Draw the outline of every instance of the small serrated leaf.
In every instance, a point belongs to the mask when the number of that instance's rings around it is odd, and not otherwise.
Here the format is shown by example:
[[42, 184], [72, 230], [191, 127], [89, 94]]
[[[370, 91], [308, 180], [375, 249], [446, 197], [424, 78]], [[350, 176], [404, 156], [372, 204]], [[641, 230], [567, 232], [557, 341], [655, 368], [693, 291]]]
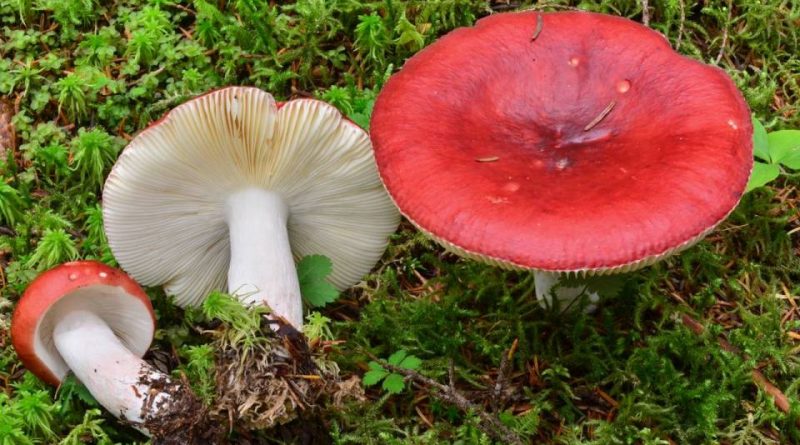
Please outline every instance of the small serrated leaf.
[[338, 290], [330, 283], [326, 280], [333, 268], [331, 260], [323, 255], [312, 255], [302, 258], [297, 265], [297, 271], [301, 294], [305, 301], [312, 306], [317, 307], [323, 306], [336, 300], [339, 294]]
[[392, 394], [396, 394], [401, 393], [405, 386], [403, 376], [393, 373], [387, 376], [384, 381], [382, 387], [384, 389], [388, 392]]
[[392, 354], [387, 360], [388, 363], [395, 366], [399, 366], [401, 362], [405, 359], [407, 355], [406, 351], [401, 349]]
[[409, 355], [402, 360], [398, 365], [399, 367], [407, 369], [414, 370], [418, 369], [422, 362], [422, 360], [415, 356]]
[[371, 386], [376, 384], [389, 374], [388, 372], [382, 369], [377, 370], [371, 370], [365, 373], [362, 379], [363, 386]]

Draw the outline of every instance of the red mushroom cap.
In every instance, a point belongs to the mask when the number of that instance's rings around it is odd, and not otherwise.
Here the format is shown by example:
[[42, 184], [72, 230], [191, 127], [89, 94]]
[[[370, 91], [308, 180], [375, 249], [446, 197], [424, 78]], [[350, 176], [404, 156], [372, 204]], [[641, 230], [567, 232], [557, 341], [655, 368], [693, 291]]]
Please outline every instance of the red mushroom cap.
[[[102, 317], [134, 354], [143, 355], [151, 343], [155, 327], [155, 318], [149, 298], [139, 285], [123, 272], [96, 261], [77, 261], [62, 264], [39, 275], [28, 287], [17, 305], [12, 318], [11, 334], [14, 347], [25, 367], [44, 381], [57, 386], [64, 377], [68, 369], [53, 345], [52, 335], [59, 311], [79, 310], [92, 310]], [[92, 343], [87, 338], [87, 348]]]
[[482, 20], [474, 27], [455, 30], [410, 59], [399, 73], [390, 79], [377, 99], [371, 123], [373, 145], [382, 179], [398, 207], [416, 225], [456, 251], [504, 265], [551, 271], [596, 273], [637, 268], [693, 244], [727, 216], [742, 197], [752, 166], [752, 129], [748, 107], [730, 78], [722, 71], [677, 54], [660, 34], [627, 19], [584, 12], [539, 13], [524, 12], [494, 15]]

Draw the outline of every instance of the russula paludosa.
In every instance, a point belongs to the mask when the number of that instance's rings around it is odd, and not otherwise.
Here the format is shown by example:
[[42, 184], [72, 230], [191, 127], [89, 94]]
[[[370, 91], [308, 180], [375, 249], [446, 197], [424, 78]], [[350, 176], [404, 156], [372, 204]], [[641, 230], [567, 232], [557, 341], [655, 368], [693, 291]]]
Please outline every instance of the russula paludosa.
[[582, 12], [496, 14], [479, 21], [475, 27], [455, 30], [410, 59], [386, 84], [376, 102], [371, 124], [371, 135], [382, 180], [401, 212], [419, 228], [455, 252], [493, 264], [536, 271], [537, 296], [546, 296], [559, 274], [603, 274], [637, 269], [693, 245], [730, 214], [743, 194], [752, 166], [752, 129], [748, 107], [725, 71], [679, 55], [659, 33], [621, 17]]
[[160, 285], [182, 305], [197, 305], [211, 290], [225, 288], [248, 305], [266, 303], [274, 313], [299, 328], [303, 321], [301, 297], [294, 260], [309, 254], [323, 254], [333, 261], [332, 283], [341, 290], [355, 283], [377, 263], [400, 219], [378, 178], [368, 135], [330, 105], [318, 100], [300, 99], [277, 104], [269, 93], [250, 87], [228, 87], [196, 98], [179, 106], [135, 137], [122, 153], [107, 179], [103, 195], [103, 214], [109, 244], [121, 267], [144, 285]]
[[121, 271], [94, 261], [77, 261], [60, 265], [41, 274], [29, 285], [14, 311], [11, 329], [12, 341], [17, 354], [27, 369], [49, 384], [59, 385], [70, 371], [108, 411], [149, 435], [153, 426], [168, 424], [176, 417], [185, 416], [186, 426], [191, 427], [191, 420], [200, 413], [186, 411], [198, 409], [187, 401], [195, 399], [191, 392], [141, 359], [151, 344], [155, 328], [153, 309], [147, 296], [138, 284]]

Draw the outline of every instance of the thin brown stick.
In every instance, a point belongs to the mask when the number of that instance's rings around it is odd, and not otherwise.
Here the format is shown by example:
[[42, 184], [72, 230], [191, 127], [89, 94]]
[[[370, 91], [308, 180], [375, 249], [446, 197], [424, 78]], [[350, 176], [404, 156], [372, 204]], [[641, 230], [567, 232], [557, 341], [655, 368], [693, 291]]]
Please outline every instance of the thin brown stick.
[[531, 38], [531, 42], [533, 42], [538, 38], [542, 31], [543, 27], [543, 19], [542, 14], [537, 14], [537, 21], [535, 30]]
[[398, 367], [390, 364], [384, 360], [379, 360], [380, 364], [386, 369], [394, 373], [402, 375], [418, 384], [436, 392], [436, 396], [442, 400], [455, 406], [463, 412], [472, 412], [478, 415], [484, 428], [483, 431], [504, 443], [515, 445], [524, 445], [522, 439], [506, 426], [500, 422], [498, 418], [489, 414], [484, 408], [470, 401], [455, 388], [451, 386], [444, 385], [413, 370]]
[[642, 8], [642, 22], [645, 26], [649, 26], [650, 19], [649, 8], [649, 1], [647, 0], [641, 0]]
[[455, 365], [454, 361], [451, 357], [449, 360], [448, 367], [448, 376], [449, 386], [451, 387], [455, 387]]
[[676, 45], [675, 50], [677, 51], [681, 47], [683, 36], [686, 16], [685, 11], [685, 4], [684, 0], [678, 0], [679, 5], [680, 9], [680, 19], [678, 32], [678, 36], [676, 40]]
[[727, 6], [728, 8], [728, 14], [726, 23], [723, 32], [722, 40], [719, 52], [715, 60], [715, 64], [719, 64], [724, 55], [725, 50], [729, 36], [729, 30], [732, 19], [733, 4], [732, 0], [728, 0]]
[[[790, 401], [786, 395], [766, 378], [760, 370], [754, 368], [751, 373], [754, 383], [771, 397], [778, 408], [784, 413], [789, 414], [791, 409]], [[702, 335], [705, 330], [704, 326], [699, 322], [687, 314], [682, 314], [681, 319], [682, 323], [692, 331], [698, 335]], [[718, 343], [722, 349], [730, 353], [746, 357], [739, 349], [722, 338], [718, 338]], [[795, 423], [800, 427], [800, 419]]]
[[516, 350], [519, 339], [515, 339], [508, 351], [506, 351], [502, 354], [497, 376], [491, 397], [491, 405], [494, 412], [498, 411], [498, 407], [503, 403], [504, 393], [508, 378], [507, 377], [511, 367], [511, 361]]
[[616, 104], [616, 100], [612, 100], [599, 115], [595, 117], [592, 121], [583, 128], [583, 131], [589, 131], [603, 120], [614, 108]]

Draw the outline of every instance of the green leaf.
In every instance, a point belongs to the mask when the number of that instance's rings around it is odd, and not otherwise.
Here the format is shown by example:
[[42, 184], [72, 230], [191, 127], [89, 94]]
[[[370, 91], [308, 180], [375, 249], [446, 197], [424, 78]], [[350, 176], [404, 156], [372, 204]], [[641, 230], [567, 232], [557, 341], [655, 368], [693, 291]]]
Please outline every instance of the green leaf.
[[301, 294], [307, 303], [315, 307], [323, 306], [336, 300], [339, 294], [338, 290], [330, 283], [326, 280], [332, 271], [333, 266], [330, 259], [323, 255], [311, 255], [303, 258], [297, 265], [297, 270]]
[[386, 377], [389, 373], [382, 369], [377, 370], [371, 370], [365, 373], [363, 377], [362, 382], [364, 386], [371, 386], [376, 384]]
[[759, 120], [752, 116], [753, 134], [754, 157], [770, 162], [770, 145], [767, 138], [768, 138], [767, 132]]
[[388, 363], [394, 366], [400, 366], [400, 363], [406, 358], [407, 354], [408, 353], [404, 350], [398, 350], [390, 356], [387, 360]]
[[400, 362], [398, 366], [402, 368], [413, 370], [418, 369], [422, 362], [417, 356], [409, 355]]
[[386, 377], [383, 383], [382, 388], [388, 392], [388, 393], [395, 394], [401, 393], [405, 386], [403, 376], [393, 373]]
[[774, 163], [779, 163], [791, 169], [800, 169], [800, 130], [782, 130], [769, 133], [768, 138], [770, 154]]
[[780, 172], [778, 165], [774, 164], [767, 164], [759, 162], [755, 162], [753, 168], [746, 190], [748, 192], [756, 188], [761, 187], [777, 178]]

